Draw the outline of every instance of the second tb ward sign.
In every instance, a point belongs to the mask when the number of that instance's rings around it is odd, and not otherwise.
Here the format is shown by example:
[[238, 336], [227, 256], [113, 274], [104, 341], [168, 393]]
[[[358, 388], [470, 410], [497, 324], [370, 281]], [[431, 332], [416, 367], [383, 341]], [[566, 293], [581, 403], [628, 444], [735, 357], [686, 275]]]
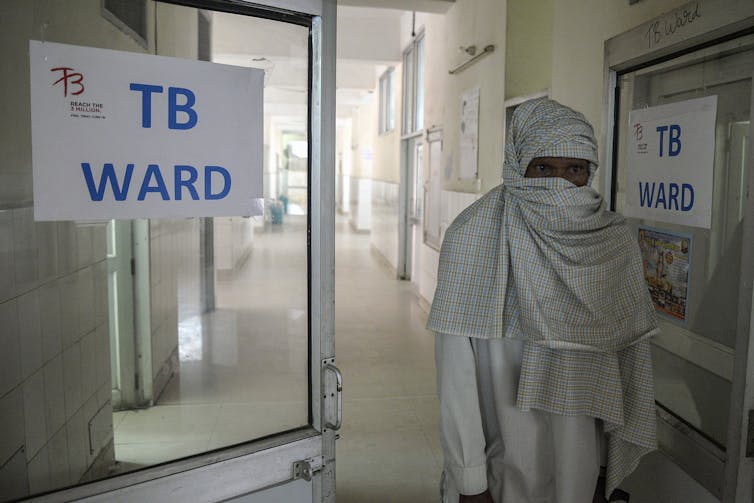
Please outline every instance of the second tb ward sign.
[[707, 97], [631, 111], [629, 115], [629, 134], [627, 143], [626, 202], [623, 213], [627, 216], [696, 227], [709, 228], [711, 223], [717, 96]]
[[30, 54], [34, 208], [36, 220], [92, 220], [143, 218], [217, 216], [247, 216], [260, 214], [262, 193], [263, 71], [183, 59], [31, 41]]

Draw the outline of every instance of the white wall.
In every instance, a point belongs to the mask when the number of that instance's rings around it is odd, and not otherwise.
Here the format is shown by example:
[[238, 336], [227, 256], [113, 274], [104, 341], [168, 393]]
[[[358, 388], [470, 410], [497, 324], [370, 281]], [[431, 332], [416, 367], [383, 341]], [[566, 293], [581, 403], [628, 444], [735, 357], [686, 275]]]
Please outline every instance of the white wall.
[[[64, 3], [37, 0], [5, 0], [0, 3], [0, 36], [6, 68], [0, 86], [0, 271], [0, 457], [0, 494], [10, 499], [103, 476], [113, 460], [108, 299], [106, 226], [66, 222], [33, 222], [28, 41], [33, 39], [138, 52], [154, 52], [151, 27], [145, 48], [102, 16], [100, 0], [70, 0]], [[185, 57], [196, 57], [196, 22], [189, 10], [159, 5], [160, 53]], [[163, 273], [151, 294], [154, 302], [161, 302], [158, 311], [163, 318], [157, 324], [164, 333], [154, 338], [154, 353], [163, 359], [177, 344], [177, 273]], [[181, 242], [161, 231], [161, 241], [171, 241], [172, 247], [156, 243], [151, 256], [158, 268], [180, 267], [168, 265], [176, 250], [192, 254], [195, 238]], [[154, 3], [147, 3], [147, 26], [154, 25]], [[163, 320], [176, 321], [171, 328]]]
[[[398, 223], [399, 205], [398, 194], [400, 175], [400, 128], [402, 107], [401, 106], [401, 66], [395, 63], [395, 130], [377, 135], [379, 98], [379, 83], [374, 90], [374, 98], [368, 106], [359, 108], [364, 112], [359, 117], [361, 129], [359, 150], [355, 157], [359, 160], [355, 163], [361, 174], [365, 174], [366, 163], [371, 162], [372, 193], [371, 227], [371, 245], [379, 251], [393, 269], [397, 269], [398, 259]], [[370, 141], [373, 146], [370, 162], [368, 147]], [[368, 135], [371, 140], [364, 137]]]
[[506, 2], [497, 0], [459, 0], [448, 11], [445, 24], [445, 64], [452, 68], [467, 60], [469, 56], [458, 48], [476, 45], [478, 51], [488, 44], [495, 44], [495, 51], [454, 76], [446, 74], [444, 126], [444, 141], [446, 155], [453, 155], [452, 177], [443, 184], [444, 189], [478, 193], [475, 181], [459, 181], [459, 141], [461, 97], [464, 92], [476, 86], [480, 88], [479, 138], [478, 145], [478, 166], [482, 194], [500, 183], [502, 173], [503, 139], [503, 114], [505, 78], [504, 74], [506, 38], [505, 34], [506, 18]]
[[[602, 100], [604, 84], [604, 44], [606, 40], [687, 2], [682, 0], [667, 0], [645, 1], [630, 5], [626, 2], [614, 2], [609, 5], [598, 0], [565, 0], [553, 3], [552, 68], [551, 97], [583, 113], [592, 124], [598, 139], [600, 153], [604, 152], [605, 126], [602, 121]], [[600, 189], [604, 172], [599, 169], [592, 186]], [[588, 23], [581, 29], [574, 30], [574, 26], [583, 26], [585, 19], [600, 20]]]
[[535, 2], [528, 0], [507, 0], [505, 82], [505, 97], [508, 99], [535, 94], [547, 90], [551, 83], [552, 61], [552, 33], [553, 17], [552, 0], [539, 0]]

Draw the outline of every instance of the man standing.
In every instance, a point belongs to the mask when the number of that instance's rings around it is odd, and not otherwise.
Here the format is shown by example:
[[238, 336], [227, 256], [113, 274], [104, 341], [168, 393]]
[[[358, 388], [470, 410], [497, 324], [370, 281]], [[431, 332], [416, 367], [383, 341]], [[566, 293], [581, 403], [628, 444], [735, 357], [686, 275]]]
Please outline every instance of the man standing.
[[597, 150], [593, 130], [582, 114], [546, 98], [520, 104], [513, 115], [505, 150], [504, 183], [464, 210], [447, 230], [441, 250], [437, 287], [427, 326], [436, 333], [436, 360], [441, 409], [441, 436], [444, 454], [443, 501], [455, 503], [590, 503], [597, 487], [600, 465], [606, 465], [605, 494], [609, 496], [624, 477], [634, 470], [642, 456], [655, 448], [655, 417], [649, 337], [657, 331], [654, 310], [645, 284], [638, 244], [622, 217], [605, 209], [601, 196], [589, 186], [597, 166]]

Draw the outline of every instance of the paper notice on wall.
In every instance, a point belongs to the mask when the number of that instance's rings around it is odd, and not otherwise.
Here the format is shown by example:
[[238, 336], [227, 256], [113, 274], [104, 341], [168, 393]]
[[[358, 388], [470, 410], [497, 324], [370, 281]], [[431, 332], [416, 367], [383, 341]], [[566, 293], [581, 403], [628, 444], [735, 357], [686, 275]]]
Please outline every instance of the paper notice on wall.
[[219, 216], [248, 216], [261, 214], [263, 133], [263, 71], [199, 61], [52, 43], [30, 41], [30, 68], [34, 207], [36, 220], [73, 220]]
[[459, 163], [460, 179], [467, 180], [476, 178], [478, 173], [478, 144], [480, 93], [480, 88], [476, 87], [463, 93], [461, 100], [461, 117], [459, 141]]

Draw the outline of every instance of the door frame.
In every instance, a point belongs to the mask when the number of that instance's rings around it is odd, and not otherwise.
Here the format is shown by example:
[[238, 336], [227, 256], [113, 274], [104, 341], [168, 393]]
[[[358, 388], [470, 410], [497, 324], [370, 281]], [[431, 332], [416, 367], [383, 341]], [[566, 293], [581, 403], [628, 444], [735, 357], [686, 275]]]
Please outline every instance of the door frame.
[[414, 213], [415, 202], [413, 196], [416, 170], [422, 168], [416, 166], [415, 150], [418, 145], [423, 144], [423, 131], [418, 131], [401, 137], [400, 144], [400, 172], [399, 195], [399, 227], [397, 277], [402, 280], [412, 280], [412, 262], [414, 243], [414, 227], [417, 222]]
[[[654, 64], [754, 32], [754, 6], [749, 0], [695, 0], [665, 13], [605, 42], [603, 110], [602, 165], [608, 167], [603, 174], [601, 189], [609, 208], [614, 208], [614, 162], [618, 139], [614, 133], [618, 114], [618, 74], [634, 68]], [[739, 314], [735, 352], [733, 361], [730, 415], [727, 438], [727, 451], [723, 450], [681, 421], [658, 408], [658, 439], [661, 447], [682, 468], [724, 503], [750, 500], [754, 489], [754, 462], [746, 455], [747, 434], [754, 426], [750, 423], [749, 410], [754, 409], [754, 383], [749, 377], [754, 369], [754, 344], [749, 344], [753, 326], [752, 283], [754, 279], [754, 265], [742, 259], [739, 287]], [[647, 35], [667, 17], [688, 9], [702, 13], [693, 23], [658, 42]], [[752, 181], [750, 177], [745, 219], [754, 223], [754, 195], [751, 191]], [[744, 227], [743, 250], [754, 250], [754, 229], [749, 225]], [[754, 129], [749, 139], [754, 141]], [[754, 111], [754, 92], [751, 105]]]
[[[217, 450], [39, 496], [34, 501], [67, 501], [85, 499], [89, 501], [215, 501], [231, 499], [303, 478], [311, 481], [313, 502], [335, 503], [335, 437], [341, 422], [341, 375], [335, 366], [334, 315], [334, 213], [336, 8], [336, 0], [256, 0], [252, 3], [241, 0], [159, 0], [165, 2], [201, 9], [248, 15], [310, 27], [309, 116], [309, 295], [309, 366], [310, 398], [309, 425], [232, 447]], [[293, 469], [295, 461], [306, 461], [310, 471]]]

